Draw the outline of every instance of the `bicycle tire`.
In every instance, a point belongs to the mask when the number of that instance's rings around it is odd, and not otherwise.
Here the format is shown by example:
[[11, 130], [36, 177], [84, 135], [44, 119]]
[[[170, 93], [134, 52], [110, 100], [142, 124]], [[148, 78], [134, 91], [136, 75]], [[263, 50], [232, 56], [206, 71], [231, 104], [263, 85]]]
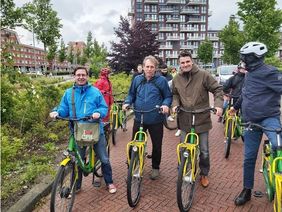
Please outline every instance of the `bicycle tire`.
[[100, 160], [98, 160], [97, 156], [95, 156], [95, 160], [96, 162], [93, 170], [93, 174], [97, 177], [103, 177], [102, 168], [101, 170], [101, 165], [102, 165]]
[[268, 197], [269, 202], [271, 202], [274, 198], [274, 191], [273, 187], [270, 183], [270, 179], [268, 179], [272, 176], [269, 172], [269, 170], [271, 170], [269, 162], [264, 160], [263, 163], [263, 174], [266, 187], [267, 199]]
[[75, 195], [76, 184], [75, 175], [75, 170], [78, 170], [74, 167], [76, 166], [73, 162], [69, 162], [64, 166], [60, 166], [55, 179], [53, 183], [51, 194], [50, 209], [51, 212], [60, 211], [60, 212], [67, 211], [69, 212], [72, 211], [73, 203], [74, 205]]
[[224, 155], [226, 159], [229, 157], [231, 145], [232, 137], [232, 121], [229, 121], [228, 126], [227, 136], [226, 139], [224, 151]]
[[120, 110], [119, 114], [119, 118], [121, 129], [122, 127], [123, 132], [127, 131], [127, 121], [126, 112], [122, 110]]
[[133, 208], [137, 205], [140, 199], [141, 191], [141, 187], [142, 177], [140, 174], [140, 161], [138, 156], [138, 152], [136, 152], [132, 151], [129, 168], [128, 170], [127, 183], [127, 198], [129, 206]]
[[[276, 191], [274, 198], [274, 202], [273, 206], [274, 212], [282, 212], [282, 199], [279, 200], [278, 197], [278, 191]], [[281, 194], [280, 197], [281, 199]], [[279, 202], [280, 200], [280, 204]]]
[[[180, 211], [183, 212], [187, 212], [191, 208], [194, 196], [195, 188], [195, 181], [192, 180], [191, 157], [190, 159], [191, 155], [189, 153], [188, 157], [184, 157], [182, 153], [181, 157], [181, 161], [178, 173], [177, 186], [177, 203]], [[183, 173], [187, 173], [185, 175], [185, 177]]]
[[111, 133], [112, 137], [112, 144], [115, 145], [116, 145], [116, 134], [117, 130], [116, 121], [115, 122], [116, 118], [118, 118], [116, 114], [113, 115], [112, 131]]
[[[176, 113], [172, 116], [171, 113], [172, 115], [171, 111], [169, 114], [165, 116], [164, 122], [163, 122], [165, 127], [170, 130], [174, 130], [178, 128], [177, 119], [177, 113]], [[170, 121], [169, 122], [168, 117], [171, 117], [174, 119]]]

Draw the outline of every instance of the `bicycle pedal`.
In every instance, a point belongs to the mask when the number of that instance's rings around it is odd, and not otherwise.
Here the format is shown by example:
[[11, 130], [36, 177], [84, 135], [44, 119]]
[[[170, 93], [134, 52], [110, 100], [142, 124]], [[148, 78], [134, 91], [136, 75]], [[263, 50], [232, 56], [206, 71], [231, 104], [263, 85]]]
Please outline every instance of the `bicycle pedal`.
[[256, 197], [260, 198], [264, 196], [264, 193], [260, 191], [254, 191], [253, 196]]

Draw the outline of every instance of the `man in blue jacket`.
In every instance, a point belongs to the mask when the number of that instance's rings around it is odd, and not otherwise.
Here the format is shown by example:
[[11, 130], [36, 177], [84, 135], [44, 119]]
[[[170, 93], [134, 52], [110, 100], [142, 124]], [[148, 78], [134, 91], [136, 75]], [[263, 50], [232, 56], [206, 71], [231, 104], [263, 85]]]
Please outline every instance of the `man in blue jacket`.
[[[99, 90], [88, 83], [88, 70], [84, 67], [77, 67], [74, 71], [74, 77], [75, 83], [73, 87], [66, 90], [56, 111], [51, 112], [50, 115], [51, 118], [56, 118], [57, 116], [74, 118], [74, 115], [72, 109], [72, 93], [74, 89], [74, 98], [76, 118], [83, 118], [91, 115], [93, 119], [101, 119], [105, 117], [108, 111], [107, 105], [102, 95]], [[116, 193], [116, 188], [112, 179], [112, 170], [108, 155], [106, 149], [106, 143], [105, 136], [103, 130], [103, 124], [100, 124], [100, 137], [98, 142], [94, 145], [94, 149], [96, 153], [100, 159], [102, 164], [102, 170], [105, 181], [108, 187], [110, 193]], [[82, 172], [79, 167], [79, 175], [78, 180], [76, 186], [76, 192], [80, 191], [81, 187], [82, 179]], [[80, 149], [82, 159], [85, 155], [86, 146]], [[73, 130], [71, 127], [71, 133]]]
[[[152, 142], [152, 172], [150, 177], [153, 181], [159, 177], [159, 171], [161, 159], [162, 150], [163, 128], [163, 121], [165, 117], [163, 113], [168, 113], [172, 100], [172, 95], [167, 81], [164, 77], [157, 74], [156, 73], [158, 62], [156, 58], [152, 56], [147, 56], [143, 62], [143, 66], [144, 74], [136, 76], [132, 82], [129, 90], [128, 95], [123, 106], [124, 111], [129, 105], [134, 104], [134, 108], [137, 110], [142, 110], [146, 111], [150, 110], [154, 108], [158, 105], [162, 108], [162, 114], [157, 110], [144, 114], [144, 132], [148, 129]], [[135, 115], [132, 138], [135, 134], [139, 130], [141, 114], [136, 112]]]
[[[275, 67], [264, 64], [264, 57], [267, 52], [267, 48], [264, 44], [257, 42], [249, 42], [240, 49], [240, 59], [246, 64], [246, 68], [248, 72], [245, 77], [245, 81], [241, 96], [234, 106], [235, 107], [230, 109], [234, 112], [241, 107], [243, 116], [245, 122], [250, 122], [257, 123], [267, 128], [272, 128], [276, 129], [281, 127], [280, 118], [280, 103], [282, 91], [282, 74]], [[255, 165], [258, 152], [263, 133], [265, 133], [270, 141], [274, 149], [278, 146], [275, 132], [264, 131], [255, 129], [256, 130], [246, 130], [244, 133], [244, 155], [243, 190], [235, 200], [235, 205], [242, 205], [251, 199], [251, 195], [254, 184], [254, 177]]]

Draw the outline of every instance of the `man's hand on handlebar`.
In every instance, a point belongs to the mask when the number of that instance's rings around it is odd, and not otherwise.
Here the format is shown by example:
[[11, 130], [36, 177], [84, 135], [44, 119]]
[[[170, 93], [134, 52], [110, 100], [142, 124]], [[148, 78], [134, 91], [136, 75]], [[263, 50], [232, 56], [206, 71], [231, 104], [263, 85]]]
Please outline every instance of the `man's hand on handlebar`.
[[216, 115], [218, 116], [222, 116], [223, 110], [223, 109], [219, 107], [215, 107], [216, 111]]
[[99, 119], [100, 117], [100, 113], [96, 112], [95, 111], [92, 115], [92, 118], [95, 119]]
[[58, 112], [54, 111], [50, 113], [49, 112], [49, 116], [53, 119], [54, 119], [59, 115]]
[[122, 106], [122, 110], [125, 111], [127, 110], [130, 104], [125, 104]]
[[169, 113], [169, 107], [165, 105], [162, 105], [160, 108], [162, 113]]

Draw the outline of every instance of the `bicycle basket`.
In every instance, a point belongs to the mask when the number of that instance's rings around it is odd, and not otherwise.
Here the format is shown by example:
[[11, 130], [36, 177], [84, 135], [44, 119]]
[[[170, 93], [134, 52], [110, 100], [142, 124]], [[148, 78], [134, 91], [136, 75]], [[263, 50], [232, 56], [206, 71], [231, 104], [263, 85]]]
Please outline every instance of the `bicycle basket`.
[[96, 144], [99, 140], [100, 132], [100, 128], [99, 123], [85, 123], [75, 122], [74, 127], [74, 135], [76, 142], [77, 140], [78, 145], [91, 145]]

